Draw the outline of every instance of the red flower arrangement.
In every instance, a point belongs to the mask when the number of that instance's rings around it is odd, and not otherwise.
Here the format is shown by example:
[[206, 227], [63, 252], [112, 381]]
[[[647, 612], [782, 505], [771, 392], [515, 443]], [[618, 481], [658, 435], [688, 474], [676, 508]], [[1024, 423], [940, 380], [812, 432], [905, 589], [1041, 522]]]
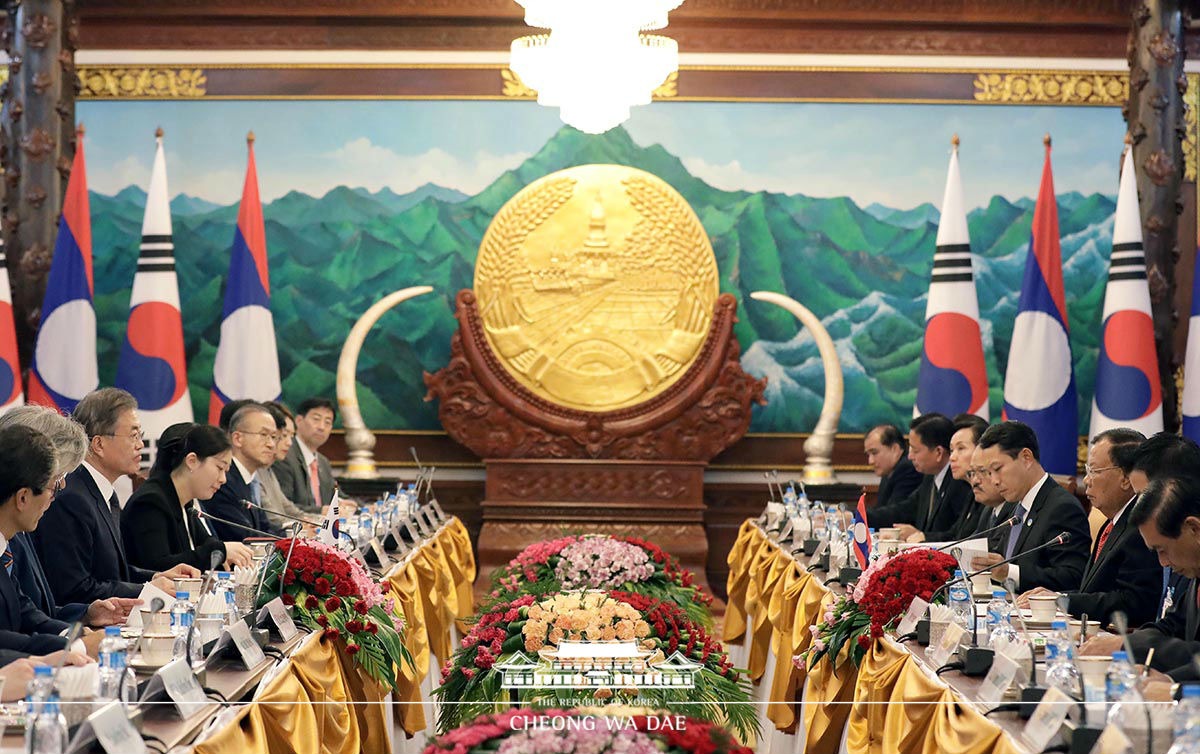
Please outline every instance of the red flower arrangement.
[[694, 622], [711, 622], [711, 615], [707, 608], [713, 601], [713, 596], [694, 583], [695, 575], [681, 566], [680, 561], [655, 544], [635, 537], [599, 535], [565, 537], [531, 544], [492, 576], [494, 584], [490, 597], [504, 602], [525, 591], [523, 584], [536, 583], [543, 587], [563, 585], [555, 572], [567, 548], [588, 538], [602, 537], [639, 548], [646, 553], [654, 567], [652, 575], [647, 579], [598, 587], [604, 589], [615, 587], [674, 602], [687, 612]]
[[841, 597], [825, 611], [823, 619], [810, 628], [813, 638], [809, 649], [795, 658], [796, 663], [807, 662], [809, 668], [826, 655], [836, 664], [844, 646], [848, 647], [847, 658], [857, 667], [874, 641], [882, 636], [907, 610], [914, 598], [919, 597], [927, 601], [952, 578], [958, 564], [956, 558], [947, 553], [927, 548], [917, 548], [903, 551], [890, 557], [877, 560], [862, 574], [851, 593]]
[[346, 639], [346, 651], [371, 677], [395, 690], [397, 682], [397, 668], [404, 663], [411, 664], [412, 660], [402, 641], [403, 617], [396, 613], [393, 600], [384, 598], [388, 587], [373, 581], [360, 565], [338, 549], [314, 540], [285, 539], [277, 542], [269, 562], [260, 600], [261, 606], [278, 594], [285, 605], [295, 606], [298, 619], [312, 630], [321, 631], [324, 638], [331, 641]]

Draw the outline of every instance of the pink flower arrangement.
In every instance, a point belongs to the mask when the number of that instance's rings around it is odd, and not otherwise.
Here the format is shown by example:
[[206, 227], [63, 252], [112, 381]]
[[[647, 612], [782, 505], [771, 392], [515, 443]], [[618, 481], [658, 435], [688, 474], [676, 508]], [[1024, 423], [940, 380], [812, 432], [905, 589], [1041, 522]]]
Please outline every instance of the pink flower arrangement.
[[645, 581], [654, 575], [655, 569], [648, 554], [644, 549], [628, 543], [605, 537], [588, 537], [572, 543], [561, 550], [560, 559], [555, 569], [555, 577], [562, 582], [563, 590], [572, 590], [586, 588], [607, 590], [618, 587], [627, 582], [634, 583]]
[[565, 752], [583, 752], [599, 754], [607, 752], [626, 754], [660, 754], [660, 750], [647, 734], [634, 730], [609, 730], [604, 725], [588, 728], [556, 730], [541, 728], [517, 731], [502, 742], [498, 750], [500, 754], [561, 754]]

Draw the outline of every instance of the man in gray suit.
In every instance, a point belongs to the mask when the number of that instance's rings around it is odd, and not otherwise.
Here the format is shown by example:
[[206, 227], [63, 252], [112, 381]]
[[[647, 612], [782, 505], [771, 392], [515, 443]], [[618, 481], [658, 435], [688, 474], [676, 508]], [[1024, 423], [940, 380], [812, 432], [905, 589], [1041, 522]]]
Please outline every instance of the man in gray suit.
[[328, 440], [334, 421], [334, 405], [330, 399], [315, 397], [304, 400], [298, 407], [295, 418], [296, 432], [295, 440], [286, 457], [273, 465], [273, 471], [285, 496], [303, 510], [313, 513], [318, 513], [331, 502], [333, 494], [333, 476], [330, 462], [318, 449]]

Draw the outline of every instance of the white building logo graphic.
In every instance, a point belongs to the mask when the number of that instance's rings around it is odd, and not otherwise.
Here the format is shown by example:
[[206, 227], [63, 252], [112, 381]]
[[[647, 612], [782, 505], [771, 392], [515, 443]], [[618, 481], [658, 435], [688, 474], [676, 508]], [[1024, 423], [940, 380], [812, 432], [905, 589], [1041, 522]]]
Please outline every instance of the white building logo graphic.
[[653, 652], [639, 648], [635, 641], [581, 641], [564, 639], [556, 647], [549, 647], [540, 651], [536, 660], [519, 651], [504, 662], [494, 665], [503, 672], [502, 688], [528, 689], [645, 688], [694, 688], [694, 675], [703, 667], [676, 651], [670, 657], [652, 661]]

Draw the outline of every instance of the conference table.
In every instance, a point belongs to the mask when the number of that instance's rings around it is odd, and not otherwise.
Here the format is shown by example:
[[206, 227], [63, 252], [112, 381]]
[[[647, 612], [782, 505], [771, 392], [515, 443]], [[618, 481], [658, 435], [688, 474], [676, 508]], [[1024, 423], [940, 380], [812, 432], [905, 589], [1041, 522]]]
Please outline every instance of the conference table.
[[809, 571], [810, 560], [801, 553], [794, 554], [771, 539], [755, 520], [745, 521], [727, 559], [730, 567], [723, 637], [735, 666], [746, 668], [754, 683], [763, 733], [758, 748], [759, 752], [826, 754], [917, 754], [934, 750], [947, 754], [1002, 754], [1037, 751], [1025, 737], [1025, 721], [1008, 712], [985, 716], [990, 706], [978, 700], [982, 678], [970, 678], [954, 670], [938, 675], [919, 644], [886, 637], [874, 643], [857, 669], [847, 662], [835, 671], [824, 659], [809, 672], [793, 663], [792, 658], [809, 647], [812, 627], [839, 593], [839, 587], [824, 584], [830, 575], [820, 570]]
[[[151, 751], [167, 751], [183, 745], [200, 754], [250, 754], [272, 752], [403, 754], [421, 751], [437, 716], [431, 693], [440, 682], [439, 669], [456, 646], [463, 620], [473, 613], [474, 558], [468, 533], [459, 519], [451, 517], [415, 547], [391, 554], [396, 559], [381, 577], [405, 618], [404, 640], [414, 664], [401, 669], [398, 694], [381, 685], [360, 670], [340, 640], [332, 641], [305, 631], [285, 642], [268, 642], [283, 659], [270, 655], [251, 670], [225, 659], [205, 672], [204, 682], [213, 701], [183, 720], [168, 701], [142, 707], [141, 731]], [[0, 752], [23, 752], [23, 732], [8, 730], [0, 740]]]

